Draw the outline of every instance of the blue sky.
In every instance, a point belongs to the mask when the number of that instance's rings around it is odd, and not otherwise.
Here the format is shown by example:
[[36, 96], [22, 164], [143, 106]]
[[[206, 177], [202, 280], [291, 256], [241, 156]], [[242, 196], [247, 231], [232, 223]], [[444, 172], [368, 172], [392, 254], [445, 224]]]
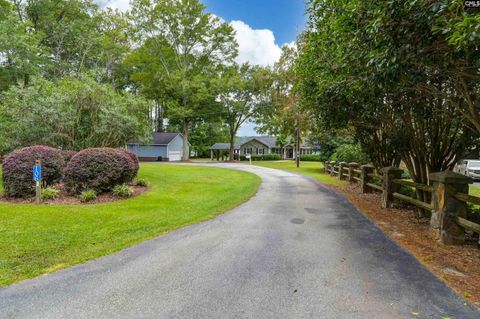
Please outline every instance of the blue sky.
[[274, 32], [276, 44], [280, 45], [294, 41], [299, 32], [303, 30], [305, 24], [304, 7], [304, 0], [201, 0], [207, 7], [207, 11], [221, 17], [225, 20], [229, 22], [233, 20], [240, 20], [244, 22], [254, 29], [268, 29]]
[[[280, 54], [280, 47], [284, 44], [288, 44], [294, 42], [296, 37], [304, 28], [306, 20], [304, 13], [304, 7], [305, 5], [303, 0], [201, 0], [207, 7], [207, 11], [212, 13], [220, 17], [233, 25], [237, 33], [237, 40], [240, 45], [238, 62], [244, 62], [248, 61], [252, 63], [264, 65], [271, 65], [277, 60]], [[247, 136], [256, 135], [254, 123], [246, 123], [239, 129], [238, 136]]]

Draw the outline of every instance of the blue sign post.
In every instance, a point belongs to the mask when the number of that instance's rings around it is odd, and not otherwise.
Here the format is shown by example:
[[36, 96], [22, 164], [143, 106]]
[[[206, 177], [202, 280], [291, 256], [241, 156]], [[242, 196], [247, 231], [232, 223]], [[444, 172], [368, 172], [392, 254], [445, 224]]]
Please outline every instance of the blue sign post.
[[36, 202], [38, 205], [41, 201], [41, 187], [42, 173], [41, 164], [40, 160], [36, 160], [35, 163], [35, 165], [33, 167], [33, 180], [35, 181], [36, 187]]

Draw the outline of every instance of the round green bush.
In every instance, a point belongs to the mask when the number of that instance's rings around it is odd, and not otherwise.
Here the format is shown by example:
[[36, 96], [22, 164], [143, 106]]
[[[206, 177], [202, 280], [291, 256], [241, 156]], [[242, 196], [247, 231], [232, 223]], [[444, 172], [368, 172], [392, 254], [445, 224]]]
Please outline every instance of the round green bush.
[[132, 178], [132, 160], [122, 152], [112, 148], [90, 148], [78, 152], [70, 161], [66, 166], [64, 181], [66, 189], [71, 193], [78, 194], [87, 189], [91, 189], [98, 193], [110, 191], [117, 185], [129, 182]]
[[65, 166], [65, 162], [61, 150], [45, 146], [32, 146], [15, 150], [4, 159], [2, 165], [3, 175], [2, 175], [4, 191], [6, 195], [14, 197], [30, 197], [35, 195], [35, 185], [33, 179], [33, 167], [36, 160], [40, 160], [42, 167], [42, 180], [45, 186], [53, 185], [61, 180], [63, 176], [63, 170]]

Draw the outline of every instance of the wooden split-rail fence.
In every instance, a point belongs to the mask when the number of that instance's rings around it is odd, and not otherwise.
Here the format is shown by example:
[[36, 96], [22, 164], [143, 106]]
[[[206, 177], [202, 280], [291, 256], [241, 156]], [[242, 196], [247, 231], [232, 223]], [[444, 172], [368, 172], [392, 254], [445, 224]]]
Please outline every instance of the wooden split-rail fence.
[[[381, 206], [389, 209], [399, 202], [405, 202], [431, 214], [430, 225], [437, 235], [437, 239], [443, 244], [462, 244], [465, 240], [465, 230], [480, 233], [480, 225], [467, 219], [468, 203], [480, 206], [480, 197], [469, 195], [469, 185], [474, 181], [469, 177], [449, 171], [434, 173], [429, 174], [430, 185], [418, 183], [402, 178], [403, 170], [396, 167], [385, 167], [378, 173], [372, 165], [360, 165], [356, 163], [334, 162], [324, 162], [325, 172], [340, 179], [359, 184], [363, 194], [377, 191], [382, 193]], [[402, 186], [405, 187], [430, 193], [431, 202], [424, 202], [401, 192]]]

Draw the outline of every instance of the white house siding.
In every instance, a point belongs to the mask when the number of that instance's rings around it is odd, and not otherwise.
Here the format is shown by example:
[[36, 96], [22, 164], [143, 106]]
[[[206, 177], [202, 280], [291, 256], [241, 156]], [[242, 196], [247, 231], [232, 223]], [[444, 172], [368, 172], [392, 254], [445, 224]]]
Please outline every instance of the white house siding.
[[169, 161], [178, 161], [182, 159], [183, 153], [183, 139], [181, 135], [178, 135], [169, 143], [168, 148], [168, 155]]

